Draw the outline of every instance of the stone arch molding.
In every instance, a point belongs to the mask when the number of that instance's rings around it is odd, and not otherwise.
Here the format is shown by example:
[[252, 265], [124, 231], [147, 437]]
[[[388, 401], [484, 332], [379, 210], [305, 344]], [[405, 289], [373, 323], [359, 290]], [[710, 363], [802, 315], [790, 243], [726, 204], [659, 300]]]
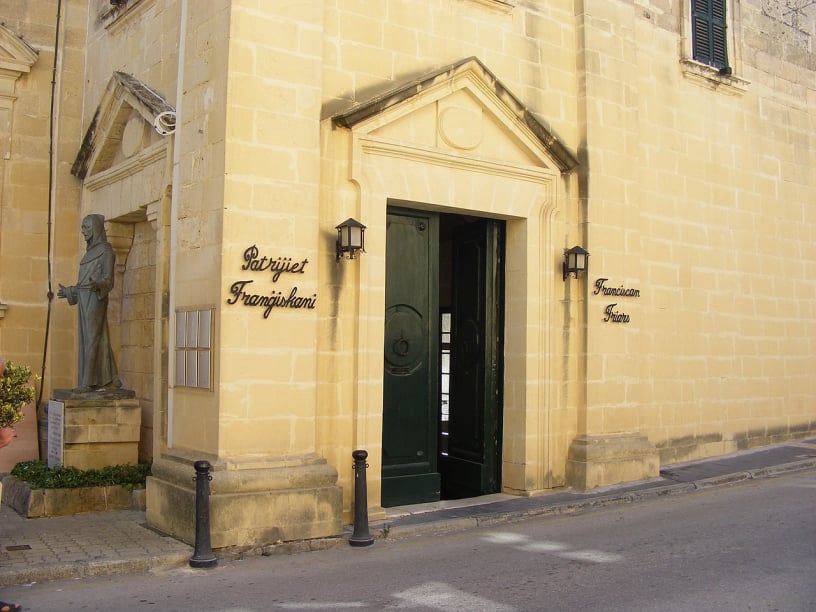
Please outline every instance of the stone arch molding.
[[566, 191], [561, 176], [578, 166], [576, 158], [477, 58], [468, 58], [422, 77], [332, 117], [327, 154], [346, 169], [338, 184], [326, 192], [333, 201], [328, 207], [337, 219], [354, 216], [367, 225], [367, 254], [360, 266], [358, 322], [355, 354], [360, 355], [356, 377], [358, 404], [369, 407], [372, 413], [358, 416], [356, 437], [370, 448], [379, 448], [381, 430], [365, 423], [382, 422], [382, 358], [384, 311], [386, 207], [388, 202], [439, 211], [504, 219], [507, 223], [505, 311], [506, 315], [504, 396], [503, 489], [523, 493], [551, 487], [548, 442], [550, 435], [548, 410], [558, 390], [549, 380], [549, 356], [555, 353], [551, 330], [555, 314], [555, 278], [564, 244], [553, 239], [554, 218]]
[[159, 218], [162, 200], [172, 175], [170, 171], [172, 139], [167, 137], [174, 132], [175, 108], [157, 92], [133, 76], [116, 71], [110, 79], [91, 121], [71, 170], [72, 174], [83, 180], [84, 192], [83, 209], [104, 215], [108, 221], [128, 224], [147, 220], [153, 222]]

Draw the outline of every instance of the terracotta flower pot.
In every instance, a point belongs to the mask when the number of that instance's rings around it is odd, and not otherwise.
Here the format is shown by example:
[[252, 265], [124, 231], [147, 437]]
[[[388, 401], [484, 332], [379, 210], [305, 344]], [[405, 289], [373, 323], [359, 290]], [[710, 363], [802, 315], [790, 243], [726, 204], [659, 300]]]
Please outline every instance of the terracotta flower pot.
[[0, 448], [1, 448], [9, 444], [17, 434], [13, 428], [7, 427], [5, 428], [0, 428]]

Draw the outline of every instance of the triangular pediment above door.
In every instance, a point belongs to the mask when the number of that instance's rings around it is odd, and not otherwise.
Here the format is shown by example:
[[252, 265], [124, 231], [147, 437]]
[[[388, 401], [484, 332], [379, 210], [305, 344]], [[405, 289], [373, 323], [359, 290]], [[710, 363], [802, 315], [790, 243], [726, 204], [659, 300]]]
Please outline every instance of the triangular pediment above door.
[[0, 95], [13, 95], [14, 91], [13, 84], [22, 73], [28, 73], [38, 58], [38, 53], [20, 37], [4, 25], [0, 23]]
[[80, 179], [86, 179], [120, 165], [124, 165], [144, 152], [164, 145], [163, 139], [174, 131], [175, 108], [158, 93], [136, 78], [121, 72], [115, 72], [110, 79], [85, 135], [71, 172]]
[[485, 159], [500, 160], [505, 163], [544, 167], [563, 172], [572, 170], [578, 163], [574, 156], [540, 120], [474, 56], [427, 74], [331, 117], [334, 125], [385, 140], [407, 143], [416, 146], [446, 150]]

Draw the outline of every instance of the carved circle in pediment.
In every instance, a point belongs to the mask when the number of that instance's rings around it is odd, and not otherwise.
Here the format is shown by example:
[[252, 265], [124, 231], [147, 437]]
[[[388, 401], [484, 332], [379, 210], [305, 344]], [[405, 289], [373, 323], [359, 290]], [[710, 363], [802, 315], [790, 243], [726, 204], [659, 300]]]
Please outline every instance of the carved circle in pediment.
[[140, 116], [133, 116], [126, 124], [122, 133], [121, 150], [125, 157], [129, 158], [141, 150], [143, 142], [146, 123]]
[[457, 107], [449, 107], [442, 110], [439, 115], [439, 129], [442, 139], [450, 146], [458, 149], [469, 150], [476, 148], [482, 141], [483, 133], [482, 114], [480, 110]]

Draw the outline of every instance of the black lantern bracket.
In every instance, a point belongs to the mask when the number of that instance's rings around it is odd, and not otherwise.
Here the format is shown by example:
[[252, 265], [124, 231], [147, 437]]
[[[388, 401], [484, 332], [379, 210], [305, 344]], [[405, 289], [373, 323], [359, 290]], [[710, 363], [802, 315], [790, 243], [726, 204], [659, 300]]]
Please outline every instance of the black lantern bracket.
[[562, 264], [563, 279], [565, 282], [569, 275], [573, 274], [576, 279], [579, 277], [579, 273], [587, 271], [589, 253], [583, 248], [577, 245], [564, 251], [564, 261]]
[[338, 262], [346, 256], [349, 259], [355, 259], [355, 254], [359, 252], [365, 252], [364, 245], [364, 234], [366, 226], [352, 218], [350, 218], [335, 227], [337, 231], [336, 250], [336, 261]]

